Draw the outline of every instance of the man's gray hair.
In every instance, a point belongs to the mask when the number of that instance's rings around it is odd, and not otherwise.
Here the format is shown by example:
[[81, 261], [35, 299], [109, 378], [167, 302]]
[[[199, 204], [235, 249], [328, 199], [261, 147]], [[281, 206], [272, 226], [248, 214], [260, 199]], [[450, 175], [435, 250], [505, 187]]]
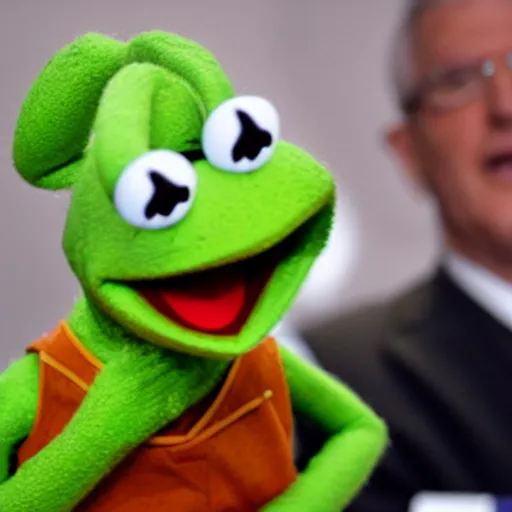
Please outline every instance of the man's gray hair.
[[406, 0], [405, 12], [397, 31], [392, 47], [391, 76], [392, 86], [395, 100], [401, 109], [405, 101], [408, 97], [415, 85], [414, 44], [414, 32], [419, 17], [425, 10], [445, 0]]

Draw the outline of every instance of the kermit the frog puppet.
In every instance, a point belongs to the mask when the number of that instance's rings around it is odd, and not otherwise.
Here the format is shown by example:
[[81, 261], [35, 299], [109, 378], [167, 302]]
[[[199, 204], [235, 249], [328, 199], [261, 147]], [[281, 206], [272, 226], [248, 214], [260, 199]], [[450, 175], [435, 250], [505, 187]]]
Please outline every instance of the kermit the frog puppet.
[[[84, 293], [64, 320], [50, 333], [30, 343], [25, 356], [13, 363], [0, 377], [0, 510], [12, 512], [109, 511], [200, 512], [204, 511], [337, 512], [349, 503], [364, 485], [383, 452], [387, 439], [385, 424], [360, 399], [338, 381], [278, 345], [268, 334], [287, 310], [329, 235], [336, 189], [328, 171], [300, 148], [279, 140], [279, 117], [271, 102], [257, 96], [237, 96], [217, 60], [203, 46], [179, 36], [156, 31], [140, 34], [126, 43], [97, 33], [83, 35], [57, 53], [37, 78], [22, 106], [14, 137], [14, 160], [17, 171], [29, 184], [48, 190], [70, 189], [71, 201], [63, 237], [63, 249]], [[328, 433], [330, 439], [300, 475], [294, 466], [292, 444], [292, 408], [309, 417]]]

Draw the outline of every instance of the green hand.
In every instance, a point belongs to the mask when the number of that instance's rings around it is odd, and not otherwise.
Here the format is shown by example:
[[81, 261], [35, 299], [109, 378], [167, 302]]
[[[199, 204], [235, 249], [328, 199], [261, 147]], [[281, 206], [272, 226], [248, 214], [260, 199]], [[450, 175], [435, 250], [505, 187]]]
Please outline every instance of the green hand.
[[349, 504], [368, 479], [384, 451], [387, 441], [387, 430], [385, 424], [352, 391], [318, 369], [310, 365], [282, 347], [281, 351], [294, 405], [301, 412], [309, 416], [329, 433], [331, 437], [294, 484], [285, 493], [263, 508], [261, 512], [293, 512], [297, 510], [304, 512], [338, 512]]

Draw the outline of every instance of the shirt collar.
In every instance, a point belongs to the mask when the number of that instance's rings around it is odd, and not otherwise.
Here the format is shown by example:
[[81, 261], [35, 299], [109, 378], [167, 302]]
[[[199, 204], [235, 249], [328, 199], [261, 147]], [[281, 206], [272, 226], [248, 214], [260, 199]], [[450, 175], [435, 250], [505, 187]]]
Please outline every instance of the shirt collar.
[[512, 331], [512, 284], [500, 278], [482, 266], [472, 261], [457, 253], [449, 251], [445, 256], [444, 263], [444, 267], [447, 273], [451, 278], [464, 292], [498, 321], [503, 324]]

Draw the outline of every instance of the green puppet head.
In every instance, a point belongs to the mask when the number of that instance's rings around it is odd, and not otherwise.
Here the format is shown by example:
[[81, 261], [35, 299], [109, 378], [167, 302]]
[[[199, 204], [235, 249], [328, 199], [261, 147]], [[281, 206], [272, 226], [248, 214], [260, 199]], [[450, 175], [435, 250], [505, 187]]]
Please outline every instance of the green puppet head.
[[218, 61], [203, 47], [179, 36], [158, 32], [140, 34], [126, 44], [98, 34], [86, 34], [56, 54], [34, 83], [22, 107], [13, 144], [16, 169], [30, 184], [47, 189], [71, 189], [72, 197], [63, 239], [65, 254], [87, 297], [115, 322], [149, 342], [200, 356], [232, 358], [253, 348], [286, 312], [326, 241], [332, 222], [335, 188], [331, 174], [307, 153], [279, 139], [279, 116], [272, 104], [257, 96], [236, 96]]

